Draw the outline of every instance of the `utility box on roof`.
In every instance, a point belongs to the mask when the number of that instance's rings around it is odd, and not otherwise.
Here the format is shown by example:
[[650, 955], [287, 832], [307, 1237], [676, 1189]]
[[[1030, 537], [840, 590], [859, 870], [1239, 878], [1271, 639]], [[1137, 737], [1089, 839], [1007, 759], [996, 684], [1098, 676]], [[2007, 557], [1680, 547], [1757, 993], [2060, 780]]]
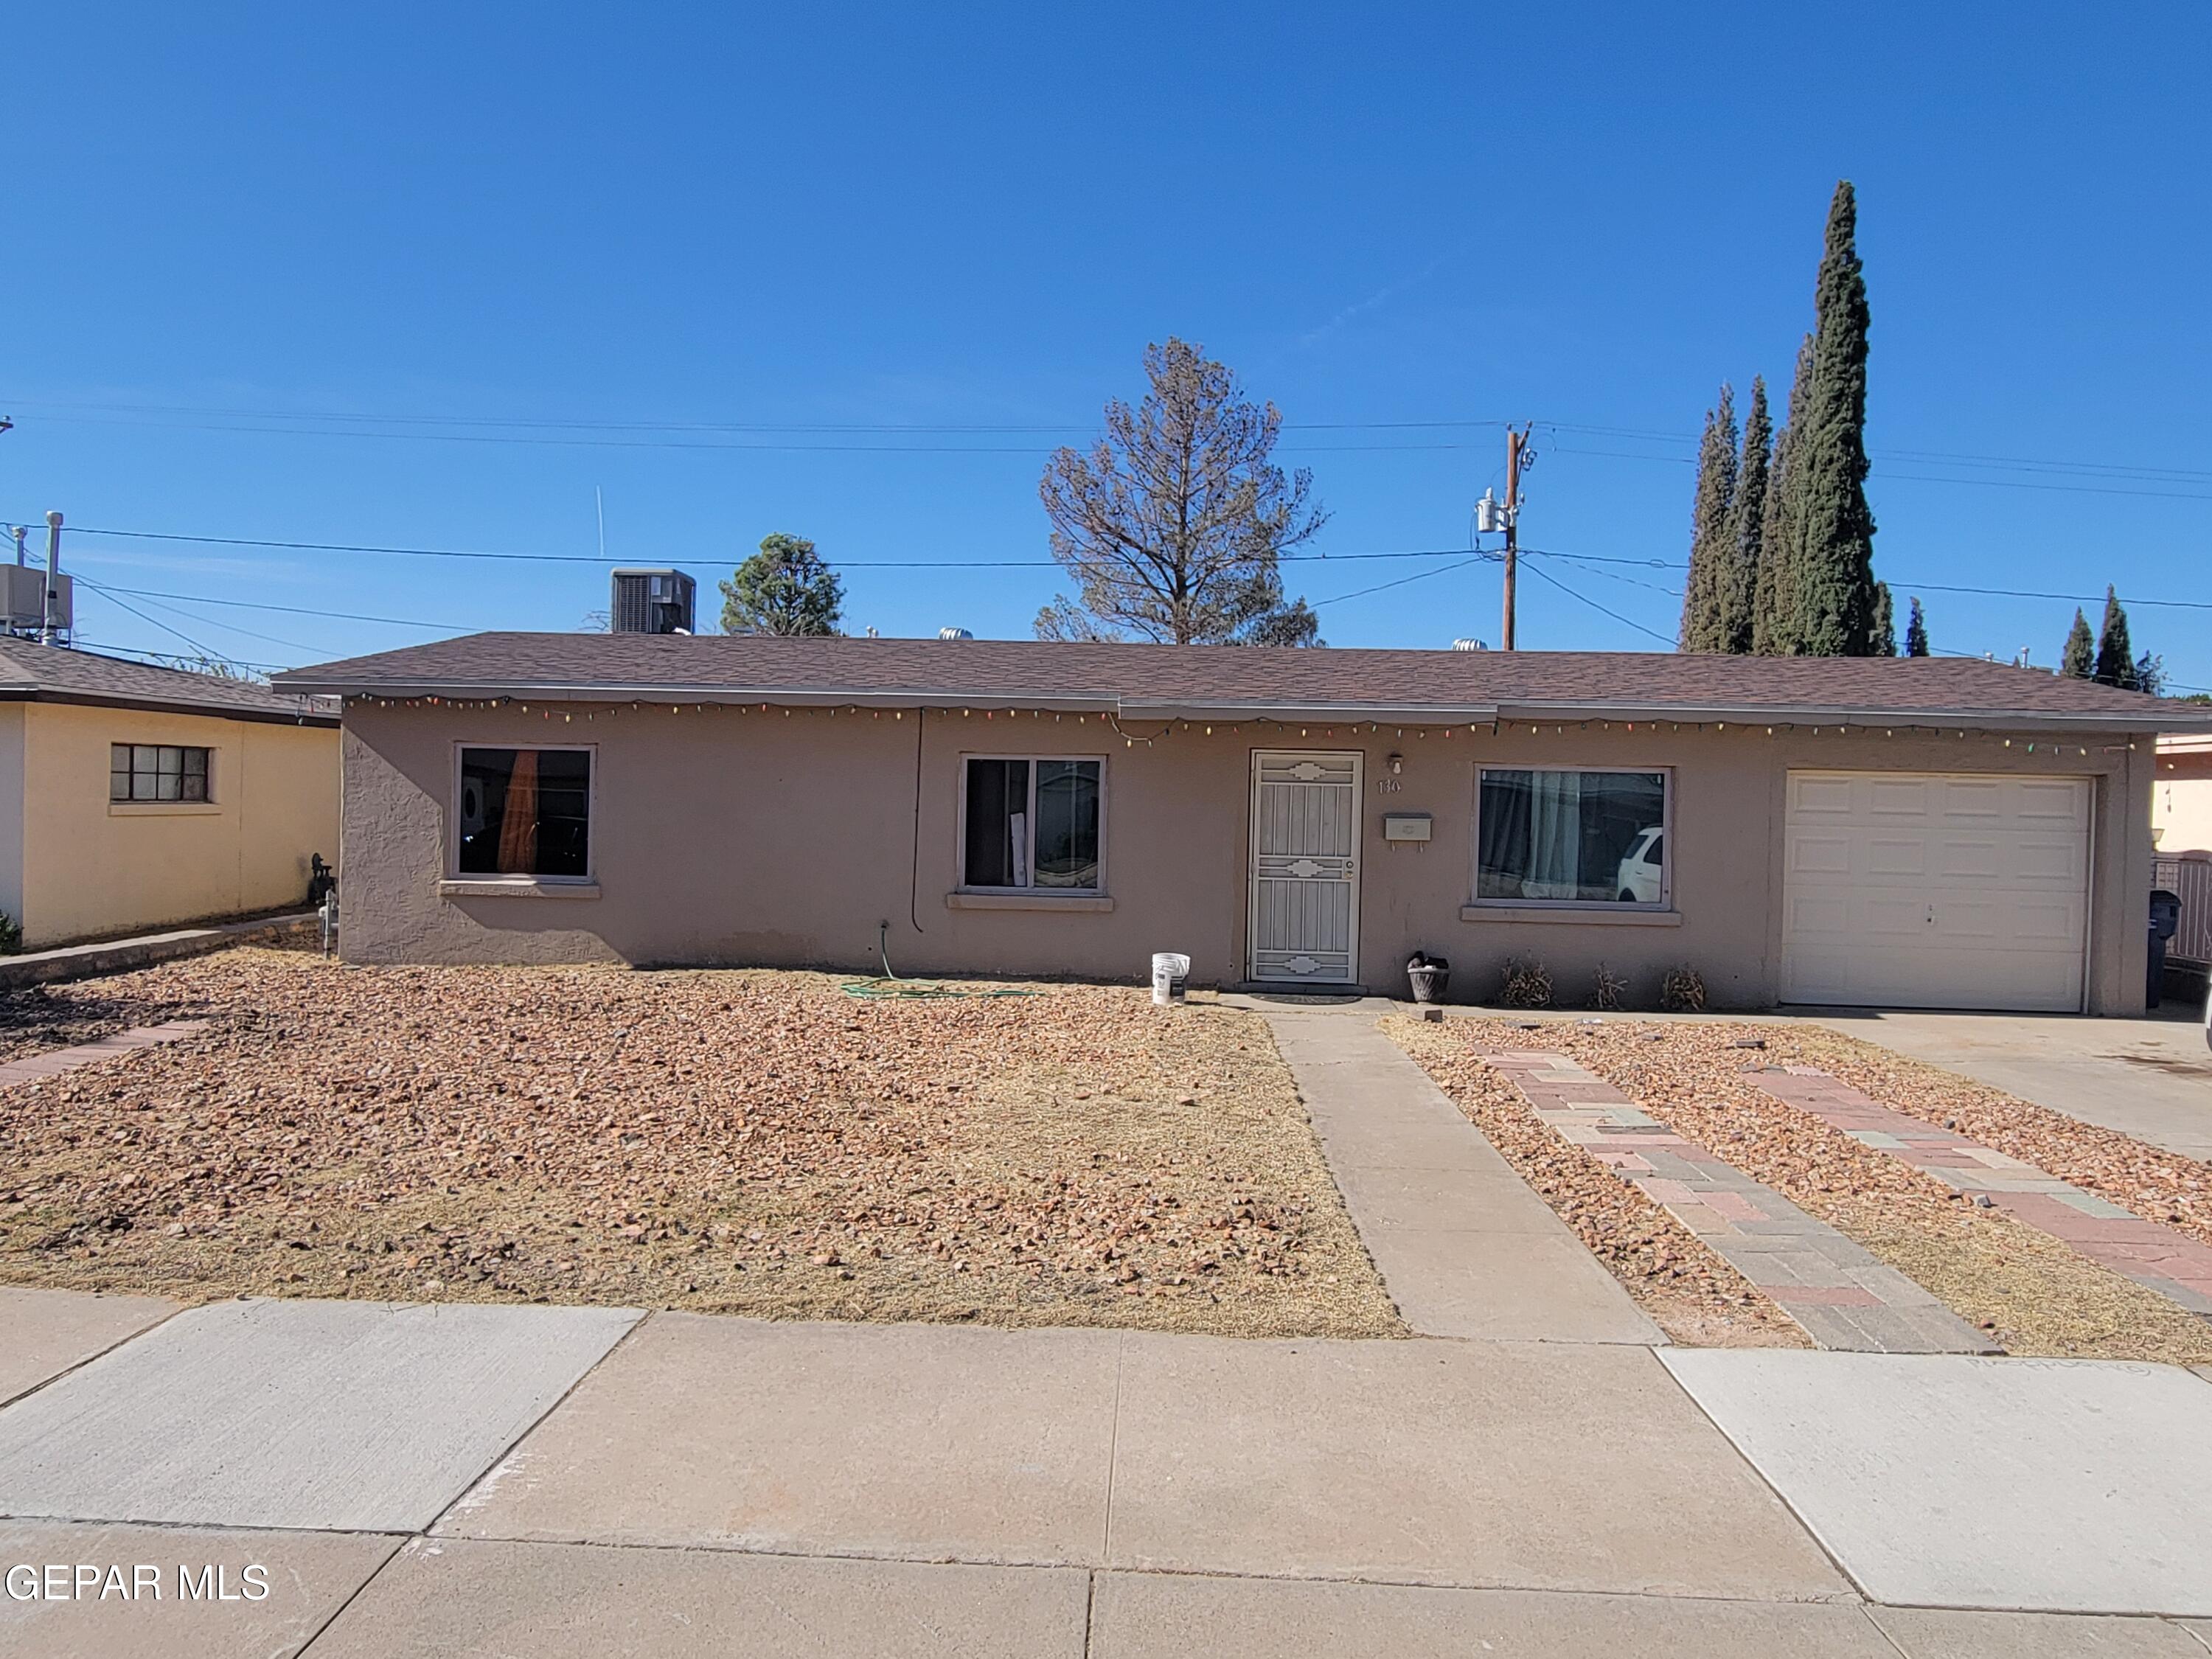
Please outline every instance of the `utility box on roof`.
[[[37, 633], [45, 624], [45, 605], [48, 574], [42, 566], [0, 563], [0, 628], [15, 634]], [[67, 632], [72, 628], [72, 580], [68, 574], [57, 574], [54, 580], [57, 591], [53, 626], [58, 631]]]
[[610, 629], [615, 633], [688, 634], [694, 632], [696, 582], [688, 574], [671, 568], [619, 568], [613, 571]]

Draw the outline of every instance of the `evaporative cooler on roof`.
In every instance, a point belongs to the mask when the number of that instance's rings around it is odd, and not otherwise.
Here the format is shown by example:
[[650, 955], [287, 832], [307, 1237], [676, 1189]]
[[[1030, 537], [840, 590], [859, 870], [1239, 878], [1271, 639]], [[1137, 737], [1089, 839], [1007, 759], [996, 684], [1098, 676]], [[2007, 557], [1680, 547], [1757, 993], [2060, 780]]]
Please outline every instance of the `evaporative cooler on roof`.
[[688, 634], [694, 632], [695, 580], [688, 574], [672, 568], [619, 568], [612, 572], [611, 630], [617, 633]]

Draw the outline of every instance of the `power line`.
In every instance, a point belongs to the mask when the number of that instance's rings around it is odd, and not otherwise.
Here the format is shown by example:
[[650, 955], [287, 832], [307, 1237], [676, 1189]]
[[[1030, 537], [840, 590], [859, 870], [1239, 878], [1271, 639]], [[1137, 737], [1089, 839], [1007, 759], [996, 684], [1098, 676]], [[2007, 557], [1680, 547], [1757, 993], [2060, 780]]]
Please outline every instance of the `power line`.
[[379, 623], [454, 632], [475, 631], [474, 625], [401, 618], [283, 605], [108, 586], [103, 591], [151, 599], [176, 599], [198, 604], [274, 611], [324, 618]]
[[1553, 586], [1615, 620], [1663, 644], [1670, 650], [1676, 649], [1677, 642], [1674, 638], [1660, 633], [1618, 612], [1560, 581], [1539, 565], [1533, 563], [1527, 567], [1530, 572]]
[[[289, 649], [313, 653], [320, 648], [298, 641], [267, 635], [236, 623], [200, 615], [172, 604], [149, 599], [148, 603], [197, 623], [206, 623], [264, 642], [276, 644]], [[83, 578], [84, 585], [91, 590], [113, 600], [119, 605], [125, 602], [117, 596], [121, 590], [110, 588], [88, 578]]]
[[1310, 608], [1317, 609], [1323, 605], [1340, 603], [1465, 568], [1480, 562], [1502, 561], [1503, 554], [1489, 552], [1478, 552], [1457, 563], [1420, 572], [1387, 582], [1310, 602]]
[[[73, 536], [303, 551], [605, 566], [623, 562], [599, 556], [372, 544], [356, 544], [84, 527], [72, 529]], [[1047, 558], [983, 560], [829, 560], [834, 568], [860, 569], [1055, 568], [1058, 562]], [[1902, 577], [1890, 579], [1893, 588], [2078, 603], [2100, 603], [2104, 596], [1919, 582]], [[1346, 562], [1393, 559], [1464, 558], [1470, 550], [1461, 548], [1283, 555], [1285, 562]], [[1532, 548], [1522, 550], [1570, 562], [1680, 571], [1686, 567], [1674, 561], [1616, 556], [1600, 556]], [[2125, 605], [2212, 611], [2212, 602], [2122, 594]], [[434, 628], [459, 625], [417, 623], [410, 619], [359, 617]], [[337, 615], [341, 613], [313, 611], [302, 614]]]

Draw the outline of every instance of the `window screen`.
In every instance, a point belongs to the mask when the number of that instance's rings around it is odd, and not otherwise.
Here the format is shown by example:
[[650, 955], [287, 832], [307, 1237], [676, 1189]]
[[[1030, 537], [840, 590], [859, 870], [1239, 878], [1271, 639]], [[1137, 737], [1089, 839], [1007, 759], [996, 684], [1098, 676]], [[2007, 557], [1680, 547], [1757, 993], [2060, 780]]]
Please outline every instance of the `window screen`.
[[[1596, 903], [1659, 903], [1667, 781], [1664, 773], [1485, 769], [1480, 773], [1477, 900], [1560, 901]], [[1648, 848], [1640, 844], [1652, 830]]]
[[592, 757], [588, 751], [566, 750], [467, 748], [461, 754], [458, 870], [464, 874], [493, 873], [580, 878], [589, 874], [589, 815]]
[[111, 745], [111, 802], [206, 802], [211, 799], [209, 787], [210, 750], [208, 747], [117, 744]]

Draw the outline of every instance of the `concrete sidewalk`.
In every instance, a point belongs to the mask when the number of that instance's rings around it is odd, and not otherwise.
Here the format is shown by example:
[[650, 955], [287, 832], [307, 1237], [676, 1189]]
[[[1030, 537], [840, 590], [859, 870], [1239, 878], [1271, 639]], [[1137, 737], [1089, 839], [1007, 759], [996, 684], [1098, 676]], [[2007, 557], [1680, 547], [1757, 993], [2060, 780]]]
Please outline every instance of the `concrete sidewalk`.
[[1300, 1091], [1352, 1219], [1403, 1317], [1424, 1334], [1468, 1338], [1651, 1345], [1665, 1339], [1622, 1287], [1416, 1063], [1377, 1029], [1375, 1021], [1392, 1006], [1374, 998], [1344, 1006], [1306, 1006], [1238, 998], [1267, 1018]]
[[[1559, 1342], [1255, 1341], [1111, 1332], [776, 1323], [604, 1310], [239, 1302], [180, 1313], [100, 1353], [145, 1307], [100, 1325], [77, 1298], [20, 1291], [0, 1306], [0, 1346], [95, 1352], [0, 1412], [0, 1568], [58, 1566], [58, 1597], [0, 1595], [0, 1656], [605, 1655], [1378, 1655], [1916, 1656], [2159, 1655], [2206, 1659], [2212, 1628], [2199, 1616], [2212, 1524], [2196, 1496], [2212, 1475], [2212, 1384], [2164, 1367], [1687, 1350]], [[163, 1599], [100, 1598], [107, 1567], [153, 1570]], [[1984, 1610], [1984, 1602], [2178, 1615], [2093, 1619]], [[1864, 1599], [1897, 1571], [1912, 1598], [1958, 1604], [1910, 1612]], [[179, 1569], [222, 1585], [234, 1600], [179, 1601]]]

